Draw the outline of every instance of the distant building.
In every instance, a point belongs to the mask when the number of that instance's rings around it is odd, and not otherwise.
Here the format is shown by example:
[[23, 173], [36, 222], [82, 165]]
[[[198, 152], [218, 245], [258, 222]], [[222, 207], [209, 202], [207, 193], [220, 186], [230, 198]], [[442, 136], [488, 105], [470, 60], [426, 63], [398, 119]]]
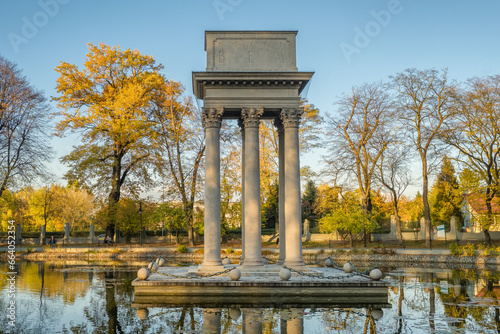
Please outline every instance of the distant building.
[[[464, 196], [464, 201], [462, 205], [462, 212], [464, 219], [464, 229], [469, 228], [471, 232], [479, 233], [483, 231], [479, 222], [483, 218], [487, 211], [485, 199], [483, 194], [468, 194]], [[494, 197], [491, 202], [494, 224], [488, 229], [491, 231], [500, 231], [500, 210], [499, 199], [496, 197]]]

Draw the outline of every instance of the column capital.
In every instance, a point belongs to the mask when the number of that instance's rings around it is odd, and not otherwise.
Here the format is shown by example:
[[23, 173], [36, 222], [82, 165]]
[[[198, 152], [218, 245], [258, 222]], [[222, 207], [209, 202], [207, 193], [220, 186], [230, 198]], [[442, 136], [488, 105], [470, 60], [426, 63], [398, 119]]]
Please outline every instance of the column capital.
[[264, 110], [264, 108], [242, 108], [241, 113], [242, 118], [244, 126], [247, 127], [259, 127], [260, 118], [263, 114]]
[[304, 113], [303, 108], [283, 108], [281, 111], [280, 117], [284, 127], [287, 128], [298, 128], [300, 124], [301, 115]]
[[210, 107], [208, 108], [203, 108], [202, 113], [202, 123], [205, 128], [218, 127], [222, 126], [221, 125], [222, 116], [224, 111], [223, 107]]

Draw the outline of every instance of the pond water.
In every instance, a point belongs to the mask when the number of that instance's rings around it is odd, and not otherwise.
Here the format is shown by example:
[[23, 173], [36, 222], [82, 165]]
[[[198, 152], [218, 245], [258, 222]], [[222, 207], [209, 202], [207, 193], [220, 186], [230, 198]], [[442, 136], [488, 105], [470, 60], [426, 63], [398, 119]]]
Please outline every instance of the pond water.
[[[15, 326], [10, 325], [8, 316], [9, 296], [9, 282], [5, 279], [1, 280], [0, 308], [2, 312], [0, 331], [6, 333], [266, 333], [497, 333], [500, 329], [500, 272], [487, 268], [470, 267], [466, 269], [436, 268], [402, 268], [397, 265], [380, 265], [390, 283], [388, 298], [389, 308], [380, 309], [360, 308], [337, 308], [333, 307], [313, 308], [305, 306], [284, 308], [268, 306], [255, 308], [237, 308], [230, 305], [212, 305], [208, 308], [186, 306], [137, 308], [134, 304], [134, 293], [131, 283], [136, 277], [137, 269], [146, 262], [107, 262], [61, 261], [57, 262], [17, 262]], [[0, 271], [5, 278], [8, 271], [8, 264], [0, 263]]]

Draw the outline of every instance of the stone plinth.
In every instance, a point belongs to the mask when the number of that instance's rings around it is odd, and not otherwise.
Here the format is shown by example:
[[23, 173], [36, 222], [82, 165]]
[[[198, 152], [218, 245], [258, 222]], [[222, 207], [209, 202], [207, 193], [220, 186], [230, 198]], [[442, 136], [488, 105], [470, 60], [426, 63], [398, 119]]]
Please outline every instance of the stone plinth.
[[[204, 306], [211, 305], [227, 305], [231, 304], [244, 305], [293, 305], [310, 304], [314, 306], [343, 307], [387, 307], [388, 293], [387, 287], [389, 283], [382, 280], [376, 282], [364, 275], [345, 274], [342, 270], [331, 268], [309, 268], [321, 273], [322, 277], [314, 277], [299, 275], [294, 275], [289, 281], [282, 281], [276, 272], [282, 267], [274, 265], [269, 267], [269, 272], [262, 274], [247, 268], [239, 267], [243, 274], [239, 281], [232, 281], [227, 273], [220, 276], [197, 278], [188, 278], [189, 267], [161, 267], [158, 273], [154, 273], [146, 280], [142, 281], [137, 279], [132, 282], [135, 292], [135, 303], [141, 304], [145, 307], [188, 304]], [[176, 277], [164, 275], [161, 273], [167, 273]]]

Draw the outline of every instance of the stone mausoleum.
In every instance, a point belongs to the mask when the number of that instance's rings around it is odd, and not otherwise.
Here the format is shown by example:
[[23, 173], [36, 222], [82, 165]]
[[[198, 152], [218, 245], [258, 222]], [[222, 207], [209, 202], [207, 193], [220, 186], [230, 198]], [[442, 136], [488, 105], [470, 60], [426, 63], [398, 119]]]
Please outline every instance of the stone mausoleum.
[[[205, 72], [193, 72], [193, 83], [195, 95], [204, 101], [202, 118], [206, 136], [205, 227], [204, 257], [201, 266], [181, 267], [163, 267], [165, 260], [160, 258], [148, 265], [150, 272], [145, 268], [139, 269], [137, 279], [132, 282], [134, 289], [134, 304], [142, 314], [145, 308], [162, 306], [171, 307], [189, 306], [210, 307], [226, 305], [230, 307], [254, 308], [274, 306], [301, 307], [362, 307], [379, 308], [390, 307], [386, 281], [379, 281], [383, 274], [379, 269], [370, 270], [370, 276], [354, 270], [349, 262], [341, 268], [328, 258], [324, 267], [309, 268], [303, 264], [302, 251], [299, 145], [299, 126], [302, 112], [299, 95], [314, 74], [310, 72], [299, 72], [296, 67], [295, 50], [296, 31], [206, 31], [205, 36], [205, 49], [207, 53], [207, 68]], [[220, 209], [220, 124], [227, 119], [238, 120], [242, 133], [243, 251], [240, 265], [221, 262]], [[279, 148], [280, 248], [279, 265], [263, 263], [261, 247], [259, 141], [259, 123], [265, 119], [273, 120], [279, 135]], [[212, 322], [220, 325], [220, 312], [214, 311], [215, 317], [205, 317], [206, 324]]]
[[279, 230], [280, 250], [279, 263], [291, 267], [303, 267], [302, 249], [299, 144], [299, 126], [303, 110], [300, 106], [300, 95], [312, 76], [314, 72], [299, 72], [296, 63], [296, 31], [205, 31], [205, 50], [207, 54], [206, 72], [193, 72], [193, 89], [197, 98], [203, 100], [202, 119], [206, 137], [205, 188], [205, 226], [204, 257], [200, 270], [212, 271], [223, 269], [220, 253], [220, 131], [221, 123], [226, 119], [238, 120], [242, 135], [242, 255], [241, 262], [242, 268], [254, 269], [263, 266], [261, 247], [259, 128], [260, 121], [266, 119], [273, 120], [279, 135]]

